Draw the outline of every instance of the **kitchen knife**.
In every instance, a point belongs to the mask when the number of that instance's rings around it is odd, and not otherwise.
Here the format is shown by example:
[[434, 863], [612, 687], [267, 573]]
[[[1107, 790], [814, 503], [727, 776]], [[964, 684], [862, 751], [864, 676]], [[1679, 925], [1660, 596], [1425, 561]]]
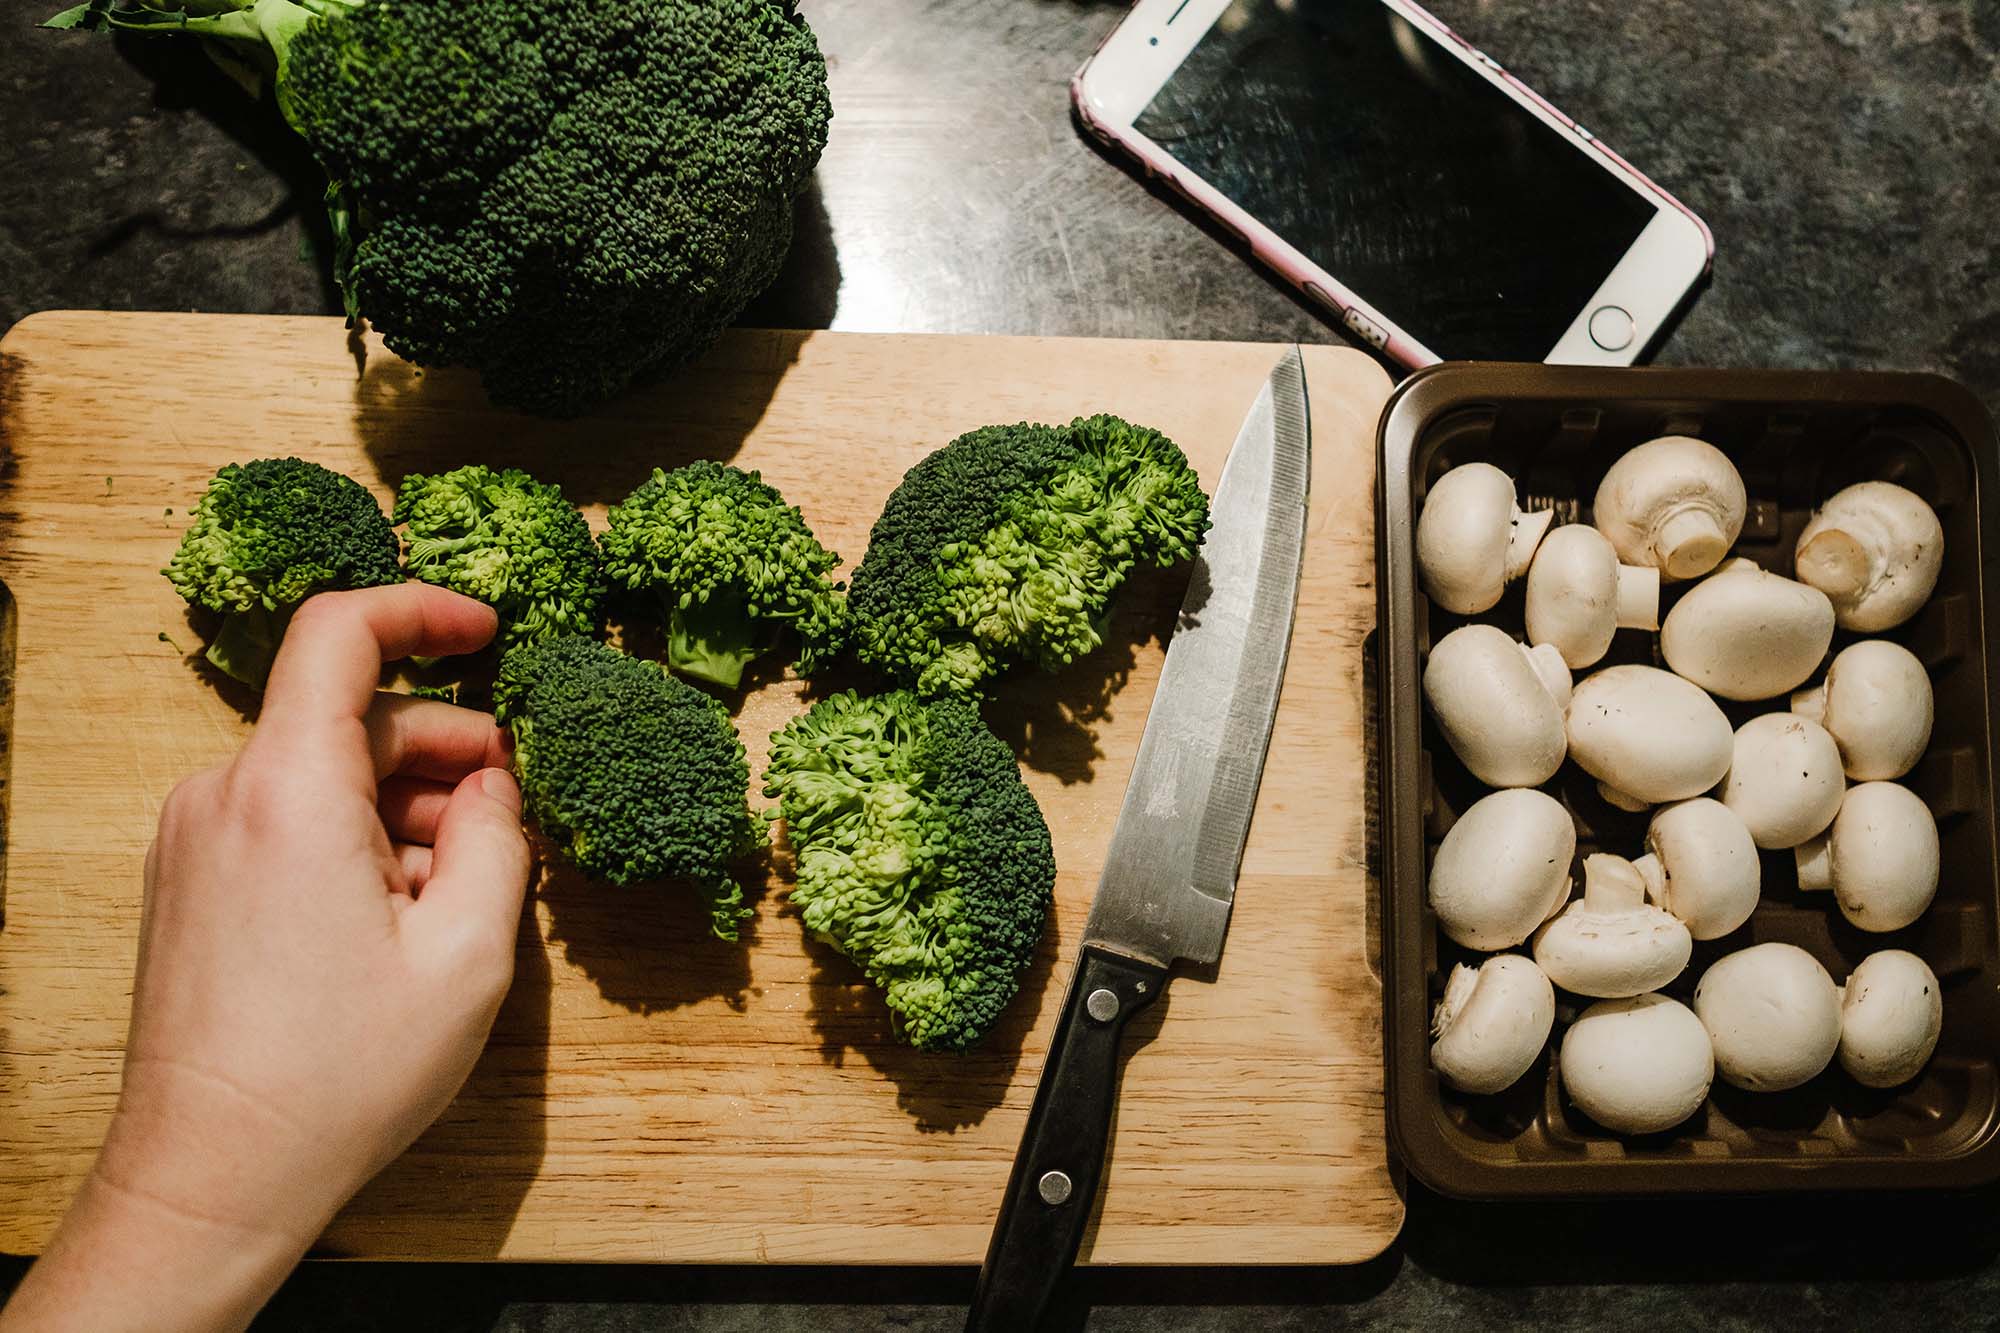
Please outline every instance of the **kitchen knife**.
[[1282, 682], [1291, 635], [1304, 542], [1310, 455], [1310, 428], [1302, 362], [1295, 347], [1275, 365], [1239, 433], [1211, 505], [1212, 525], [1200, 549], [1166, 658], [1062, 1011], [973, 1299], [967, 1333], [1021, 1333], [1034, 1328], [1075, 1256], [1098, 1188], [1118, 1084], [1120, 1039], [1128, 1019], [1158, 997], [1176, 960], [1209, 965], [1219, 959]]

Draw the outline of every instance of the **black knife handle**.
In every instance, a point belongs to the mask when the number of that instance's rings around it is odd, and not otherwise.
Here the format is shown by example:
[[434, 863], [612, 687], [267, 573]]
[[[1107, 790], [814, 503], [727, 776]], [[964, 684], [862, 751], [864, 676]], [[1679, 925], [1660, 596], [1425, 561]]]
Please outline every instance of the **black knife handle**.
[[1130, 1017], [1155, 1000], [1168, 979], [1166, 969], [1087, 944], [1075, 970], [980, 1275], [966, 1327], [968, 1333], [1027, 1333], [1036, 1327], [1075, 1256], [1099, 1187], [1117, 1089], [1121, 1037]]

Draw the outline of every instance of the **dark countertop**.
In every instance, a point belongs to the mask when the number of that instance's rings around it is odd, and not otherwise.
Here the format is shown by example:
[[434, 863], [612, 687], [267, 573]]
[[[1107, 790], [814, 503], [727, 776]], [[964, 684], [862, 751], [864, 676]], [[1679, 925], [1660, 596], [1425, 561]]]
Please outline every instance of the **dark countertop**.
[[[1643, 6], [1592, 0], [1436, 0], [1432, 8], [1702, 213], [1718, 234], [1716, 276], [1658, 356], [1663, 363], [1932, 369], [1954, 375], [2000, 406], [2000, 0], [1659, 0]], [[784, 278], [751, 315], [756, 323], [853, 329], [1339, 341], [1334, 328], [1076, 135], [1067, 115], [1066, 77], [1124, 12], [1122, 4], [1051, 0], [805, 0], [832, 65], [837, 121]], [[1989, 1193], [1942, 1199], [1703, 1200], [1618, 1205], [1470, 1205], [1441, 1200], [1413, 1185], [1405, 1236], [1383, 1259], [1352, 1269], [1090, 1273], [1091, 1329], [1273, 1330], [1523, 1323], [1545, 1328], [1627, 1326], [1992, 1327], [2000, 1301], [2000, 1200]], [[0, 328], [37, 308], [80, 307], [332, 313], [338, 306], [307, 252], [317, 244], [315, 169], [290, 136], [185, 50], [26, 30], [32, 6], [14, 6], [0, 64]], [[410, 1327], [527, 1330], [957, 1329], [970, 1276], [962, 1271], [316, 1266], [301, 1271], [263, 1322], [270, 1328]]]

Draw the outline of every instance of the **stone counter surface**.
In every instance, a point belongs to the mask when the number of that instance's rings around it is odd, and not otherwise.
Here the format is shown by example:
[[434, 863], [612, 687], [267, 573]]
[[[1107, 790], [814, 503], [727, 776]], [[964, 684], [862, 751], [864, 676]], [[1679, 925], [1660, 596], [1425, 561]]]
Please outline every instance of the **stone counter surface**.
[[[2000, 409], [2000, 0], [1542, 0], [1435, 0], [1433, 10], [1703, 214], [1717, 233], [1716, 275], [1656, 357], [1664, 364], [1927, 369], [1954, 375]], [[746, 318], [759, 324], [840, 329], [1338, 341], [1338, 330], [1076, 134], [1068, 116], [1066, 78], [1124, 12], [1123, 4], [1063, 0], [804, 0], [831, 64], [836, 123], [819, 175], [798, 209], [798, 241], [780, 283]], [[1442, 1200], [1413, 1185], [1404, 1238], [1377, 1262], [1346, 1270], [1087, 1273], [1069, 1322], [1104, 1333], [1526, 1325], [1542, 1328], [1992, 1328], [2000, 1318], [2000, 1195], [1482, 1206]], [[34, 310], [61, 307], [305, 313], [339, 309], [314, 255], [325, 247], [314, 164], [288, 133], [185, 48], [30, 30], [35, 4], [16, 0], [0, 25], [0, 329]], [[314, 1266], [296, 1276], [259, 1325], [273, 1329], [673, 1330], [956, 1330], [969, 1272]], [[0, 1261], [0, 1287], [21, 1265]]]

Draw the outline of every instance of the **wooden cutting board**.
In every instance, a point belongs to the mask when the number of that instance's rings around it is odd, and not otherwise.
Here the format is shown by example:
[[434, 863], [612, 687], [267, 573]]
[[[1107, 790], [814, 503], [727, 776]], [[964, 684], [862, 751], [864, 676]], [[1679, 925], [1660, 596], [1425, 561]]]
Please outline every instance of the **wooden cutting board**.
[[[177, 779], [232, 752], [249, 733], [256, 697], [218, 686], [193, 663], [201, 641], [160, 570], [207, 478], [225, 462], [291, 452], [356, 476], [387, 502], [400, 476], [478, 461], [527, 467], [586, 504], [593, 524], [652, 468], [710, 456], [758, 469], [798, 504], [826, 543], [856, 560], [883, 499], [919, 456], [974, 425], [1112, 411], [1166, 430], [1212, 484], [1278, 346], [1250, 344], [737, 331], [698, 366], [585, 422], [547, 423], [489, 410], [467, 376], [421, 372], [325, 319], [58, 312], [32, 316], [0, 342], [0, 575], [16, 600], [11, 792], [0, 938], [0, 1252], [38, 1251], [88, 1163], [115, 1101], [134, 956], [141, 864], [160, 803]], [[808, 943], [773, 882], [739, 947], [711, 940], [688, 892], [603, 889], [551, 870], [523, 920], [517, 978], [483, 1060], [443, 1120], [340, 1214], [318, 1252], [372, 1258], [815, 1263], [973, 1263], [983, 1254], [1141, 732], [1183, 577], [1137, 582], [1103, 651], [1059, 676], [1011, 680], [986, 709], [1048, 815], [1060, 870], [1053, 924], [1021, 994], [984, 1052], [958, 1058], [918, 1054], [893, 1042], [876, 996], [833, 951]], [[1307, 348], [1315, 469], [1310, 539], [1291, 662], [1224, 959], [1212, 975], [1181, 977], [1135, 1029], [1152, 1040], [1129, 1058], [1102, 1210], [1083, 1247], [1090, 1264], [1358, 1262], [1383, 1250], [1404, 1214], [1384, 1143], [1378, 982], [1367, 869], [1362, 642], [1373, 626], [1372, 433], [1390, 381], [1360, 352]], [[772, 730], [800, 709], [801, 684], [786, 677], [745, 698], [737, 719], [757, 774]]]

